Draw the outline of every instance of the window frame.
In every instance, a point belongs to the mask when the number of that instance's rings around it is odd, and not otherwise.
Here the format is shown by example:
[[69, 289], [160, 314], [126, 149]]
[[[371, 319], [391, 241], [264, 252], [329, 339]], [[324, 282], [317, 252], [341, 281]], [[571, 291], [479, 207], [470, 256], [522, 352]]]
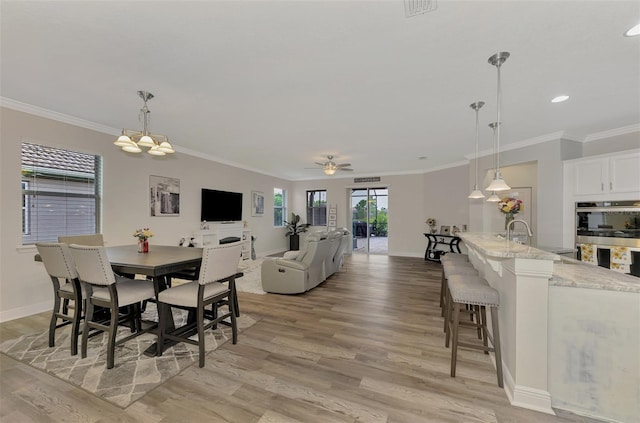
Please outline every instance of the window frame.
[[[312, 226], [327, 226], [327, 209], [328, 205], [327, 200], [327, 189], [320, 189], [316, 190], [306, 190], [306, 208], [307, 222]], [[314, 205], [316, 201], [320, 204], [318, 206]], [[315, 199], [316, 195], [318, 196], [318, 200]], [[322, 212], [324, 208], [324, 214]]]
[[[273, 193], [274, 205], [274, 219], [273, 223], [275, 228], [281, 228], [286, 226], [285, 222], [287, 218], [287, 190], [285, 189], [274, 187]], [[278, 206], [275, 199], [278, 194], [282, 194], [281, 206]], [[281, 221], [280, 225], [277, 224], [276, 219], [278, 209], [281, 211]], [[280, 191], [279, 193], [276, 191]]]
[[[79, 235], [80, 230], [74, 231], [76, 227], [80, 229], [82, 225], [72, 225], [70, 216], [71, 209], [63, 208], [56, 216], [65, 222], [55, 236], [45, 230], [46, 220], [39, 225], [35, 220], [39, 211], [33, 211], [34, 207], [38, 207], [38, 196], [51, 198], [78, 199], [91, 199], [94, 214], [93, 219], [86, 220], [93, 232], [84, 232], [83, 234], [96, 234], [101, 232], [102, 188], [102, 159], [100, 155], [73, 150], [66, 148], [54, 147], [35, 142], [23, 141], [21, 145], [21, 167], [22, 225], [22, 245], [28, 246], [40, 242], [56, 242], [59, 235]], [[75, 169], [71, 166], [50, 166], [50, 162], [56, 162], [56, 155], [66, 155], [70, 163], [77, 159], [78, 167], [82, 166], [80, 155], [84, 156], [85, 162], [91, 158], [93, 160], [92, 171]], [[92, 192], [74, 192], [73, 187], [69, 189], [64, 185], [73, 180], [78, 181], [85, 180], [92, 185]], [[62, 182], [59, 190], [51, 186], [58, 181]], [[32, 146], [33, 150], [25, 154], [26, 145]], [[39, 180], [42, 180], [43, 188], [38, 187]], [[45, 224], [41, 231], [37, 228]], [[41, 156], [40, 150], [46, 151]], [[48, 154], [52, 156], [48, 158], [44, 155]]]

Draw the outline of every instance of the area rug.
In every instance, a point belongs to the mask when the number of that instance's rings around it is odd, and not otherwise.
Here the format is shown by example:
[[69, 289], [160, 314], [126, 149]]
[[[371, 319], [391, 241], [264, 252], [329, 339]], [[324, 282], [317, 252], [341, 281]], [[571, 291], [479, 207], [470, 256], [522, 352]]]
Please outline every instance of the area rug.
[[[79, 347], [78, 355], [71, 357], [69, 343], [70, 325], [56, 331], [56, 347], [48, 348], [48, 330], [41, 333], [22, 336], [16, 339], [3, 342], [0, 346], [0, 351], [24, 363], [53, 375], [122, 408], [127, 407], [150, 391], [198, 361], [198, 347], [194, 345], [179, 343], [165, 351], [162, 357], [148, 357], [142, 352], [156, 341], [156, 336], [151, 333], [141, 335], [115, 347], [115, 368], [106, 370], [106, 336], [102, 334], [89, 339], [87, 357], [82, 360]], [[205, 349], [208, 354], [231, 339], [231, 328], [219, 324], [217, 329], [206, 331]], [[257, 319], [243, 312], [237, 321], [239, 333], [256, 323]], [[153, 320], [157, 315], [155, 305], [149, 304], [142, 319]], [[180, 325], [187, 316], [174, 308], [175, 325]], [[126, 327], [119, 327], [118, 338], [126, 336], [131, 331]]]
[[240, 292], [247, 292], [257, 294], [267, 294], [262, 290], [261, 275], [261, 265], [264, 259], [260, 258], [256, 260], [246, 260], [241, 262], [238, 269], [243, 272], [245, 276], [236, 279], [236, 290]]

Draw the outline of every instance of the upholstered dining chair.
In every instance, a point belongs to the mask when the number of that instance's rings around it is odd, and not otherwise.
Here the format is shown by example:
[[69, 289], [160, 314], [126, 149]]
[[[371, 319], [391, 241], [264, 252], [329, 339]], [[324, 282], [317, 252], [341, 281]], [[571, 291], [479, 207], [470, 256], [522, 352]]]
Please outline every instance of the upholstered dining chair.
[[[71, 324], [70, 345], [71, 355], [77, 355], [77, 349], [80, 324], [82, 317], [84, 295], [73, 260], [67, 244], [62, 243], [36, 243], [36, 247], [48, 274], [53, 284], [54, 298], [54, 304], [49, 327], [49, 347], [55, 347], [55, 330]], [[58, 324], [58, 319], [63, 322]], [[68, 303], [72, 301], [72, 306]]]
[[60, 243], [73, 244], [93, 246], [104, 246], [103, 234], [89, 234], [87, 235], [80, 235], [62, 236], [58, 236], [58, 242]]
[[[232, 343], [237, 344], [237, 327], [235, 309], [236, 300], [235, 295], [235, 276], [238, 270], [242, 245], [239, 241], [235, 243], [226, 244], [204, 248], [202, 261], [198, 281], [175, 286], [160, 292], [158, 296], [159, 323], [157, 356], [161, 356], [165, 339], [199, 345], [199, 367], [203, 367], [205, 360], [205, 331], [220, 324], [230, 326], [232, 330]], [[167, 323], [171, 315], [171, 307], [196, 311], [196, 322], [190, 322], [171, 333], [167, 333]], [[228, 311], [222, 315], [218, 311], [218, 306], [228, 305]], [[193, 328], [197, 328], [198, 340], [189, 339], [192, 334]], [[206, 306], [212, 305], [211, 313], [207, 314]], [[205, 315], [210, 317], [209, 323], [204, 323]]]
[[[141, 301], [156, 298], [156, 290], [152, 281], [146, 280], [135, 280], [120, 276], [116, 276], [112, 270], [105, 248], [101, 246], [87, 246], [72, 244], [69, 249], [76, 265], [79, 279], [86, 289], [86, 310], [82, 333], [81, 352], [82, 359], [87, 356], [87, 347], [89, 331], [93, 329], [104, 331], [108, 335], [107, 356], [107, 369], [114, 368], [114, 356], [115, 346], [142, 334], [148, 331], [142, 330], [141, 319]], [[133, 334], [116, 340], [118, 324], [133, 320], [135, 330]], [[94, 306], [108, 308], [110, 317], [109, 322], [94, 321]]]

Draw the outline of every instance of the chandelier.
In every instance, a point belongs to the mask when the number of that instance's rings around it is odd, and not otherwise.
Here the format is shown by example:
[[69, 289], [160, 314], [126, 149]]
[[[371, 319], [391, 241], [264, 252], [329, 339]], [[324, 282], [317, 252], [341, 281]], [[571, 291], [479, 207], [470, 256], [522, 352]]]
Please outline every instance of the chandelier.
[[166, 135], [152, 134], [148, 132], [148, 124], [150, 111], [146, 102], [155, 96], [147, 91], [137, 91], [138, 95], [142, 98], [144, 105], [140, 110], [139, 119], [142, 118], [143, 122], [143, 131], [138, 131], [127, 129], [123, 129], [121, 134], [114, 144], [122, 148], [123, 152], [138, 153], [142, 152], [142, 147], [149, 148], [148, 153], [152, 155], [161, 156], [175, 152]]

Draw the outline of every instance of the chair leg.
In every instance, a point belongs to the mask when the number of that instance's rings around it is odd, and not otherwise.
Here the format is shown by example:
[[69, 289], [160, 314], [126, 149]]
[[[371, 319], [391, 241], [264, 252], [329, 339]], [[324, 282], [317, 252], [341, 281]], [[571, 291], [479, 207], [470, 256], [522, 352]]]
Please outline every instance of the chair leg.
[[49, 332], [49, 347], [55, 347], [55, 335], [56, 325], [58, 317], [57, 318], [60, 308], [60, 298], [57, 292], [54, 295], [54, 304], [52, 313], [50, 321]]
[[107, 358], [107, 369], [110, 369], [114, 367], [114, 359], [115, 343], [117, 331], [118, 323], [118, 307], [111, 307], [111, 315], [109, 328], [108, 333]]
[[[229, 294], [233, 298], [229, 298], [228, 304], [229, 303], [232, 333], [232, 344], [236, 344], [238, 335], [237, 326], [236, 315], [237, 317], [236, 303], [237, 299], [235, 293], [235, 289], [232, 289]], [[235, 284], [234, 287], [235, 288]]]
[[78, 351], [78, 339], [80, 323], [81, 318], [82, 314], [82, 301], [75, 300], [74, 303], [74, 310], [73, 319], [71, 323], [71, 355], [77, 355]]
[[481, 309], [484, 309], [484, 306], [480, 306], [476, 305], [471, 307], [474, 311], [475, 319], [477, 325], [477, 333], [478, 339], [482, 340], [483, 339], [482, 330], [483, 318], [482, 320], [481, 313], [482, 313]]
[[442, 271], [441, 282], [440, 298], [441, 316], [444, 317], [445, 315], [445, 311], [444, 309], [445, 305], [446, 285], [446, 280], [444, 271], [444, 267]]
[[197, 312], [197, 330], [198, 336], [199, 358], [199, 367], [204, 367], [205, 359], [205, 345], [204, 322], [204, 307], [198, 307]]
[[481, 310], [480, 311], [481, 313], [480, 318], [481, 316], [482, 332], [482, 338], [485, 349], [484, 353], [489, 355], [488, 347], [487, 324], [486, 311], [486, 307], [484, 306], [480, 306]]
[[497, 373], [498, 383], [499, 387], [503, 388], [503, 377], [502, 366], [501, 353], [500, 342], [499, 329], [497, 307], [491, 307], [492, 326], [493, 332], [493, 339], [495, 356]]
[[452, 337], [451, 360], [451, 377], [455, 377], [456, 369], [457, 356], [458, 340], [459, 320], [460, 316], [460, 303], [452, 303], [453, 313], [453, 320]]
[[85, 317], [82, 334], [81, 351], [81, 357], [86, 359], [87, 355], [87, 349], [88, 337], [90, 329], [89, 324], [93, 319], [94, 310], [94, 306], [90, 299], [87, 299], [86, 304], [86, 308]]

